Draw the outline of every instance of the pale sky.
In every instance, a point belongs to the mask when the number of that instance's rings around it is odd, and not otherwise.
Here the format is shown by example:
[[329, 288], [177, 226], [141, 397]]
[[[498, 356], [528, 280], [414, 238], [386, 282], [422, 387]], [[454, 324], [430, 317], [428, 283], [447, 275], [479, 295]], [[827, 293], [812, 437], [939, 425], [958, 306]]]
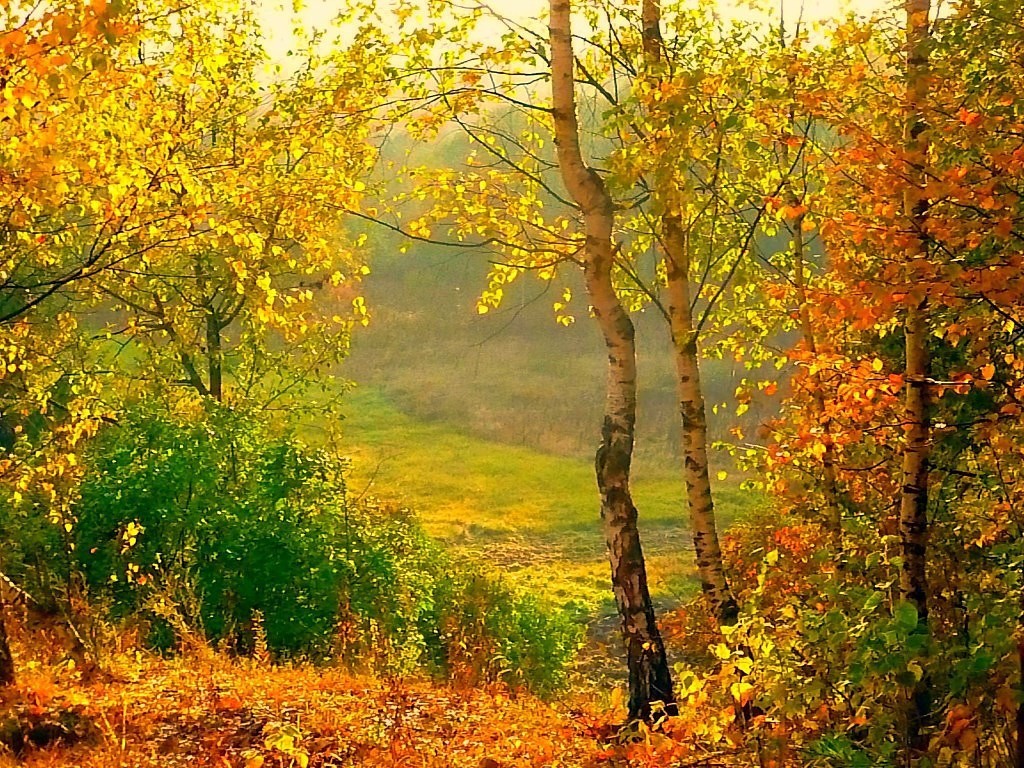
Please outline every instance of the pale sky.
[[[293, 12], [291, 0], [256, 0], [265, 34], [268, 51], [275, 60], [284, 64], [289, 47], [293, 44], [292, 20], [297, 18], [305, 29], [330, 29], [339, 4], [336, 0], [302, 0], [302, 8], [297, 15]], [[868, 14], [889, 5], [885, 0], [756, 0], [758, 5], [769, 9], [776, 19], [780, 2], [790, 29], [800, 16], [807, 25], [845, 15], [851, 11], [860, 14]], [[488, 5], [503, 16], [525, 23], [538, 19], [548, 0], [488, 0]], [[751, 16], [759, 13], [751, 9], [751, 3], [734, 0], [717, 0], [717, 5], [723, 16]], [[575, 7], [583, 7], [588, 0], [576, 0]], [[695, 3], [707, 0], [690, 0]], [[458, 4], [468, 5], [469, 1]]]

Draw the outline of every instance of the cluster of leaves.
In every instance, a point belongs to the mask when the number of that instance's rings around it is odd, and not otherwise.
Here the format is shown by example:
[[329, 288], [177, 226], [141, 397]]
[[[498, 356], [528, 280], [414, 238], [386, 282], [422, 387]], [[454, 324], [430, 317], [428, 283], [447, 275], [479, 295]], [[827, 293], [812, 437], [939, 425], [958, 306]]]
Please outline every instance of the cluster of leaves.
[[125, 393], [185, 386], [217, 400], [243, 402], [289, 415], [295, 402], [324, 406], [319, 390], [335, 395], [334, 366], [347, 354], [350, 328], [368, 318], [357, 284], [367, 270], [358, 254], [363, 240], [345, 234], [344, 214], [361, 207], [376, 154], [374, 118], [355, 106], [379, 103], [389, 91], [389, 65], [369, 52], [362, 32], [346, 46], [325, 47], [300, 34], [287, 74], [263, 49], [258, 21], [247, 3], [201, 3], [176, 6], [157, 1], [110, 2], [98, 0], [49, 7], [17, 1], [0, 8], [0, 54], [3, 70], [0, 143], [0, 320], [4, 338], [0, 374], [0, 422], [5, 452], [0, 461], [3, 482], [21, 493], [45, 491], [54, 523], [66, 526], [79, 475], [81, 446], [115, 410]]

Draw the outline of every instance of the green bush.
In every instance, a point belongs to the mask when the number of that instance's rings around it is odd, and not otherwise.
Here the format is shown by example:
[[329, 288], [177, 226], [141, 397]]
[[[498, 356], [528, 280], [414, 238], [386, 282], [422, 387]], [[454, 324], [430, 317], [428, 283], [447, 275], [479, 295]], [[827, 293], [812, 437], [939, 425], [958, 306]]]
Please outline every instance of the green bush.
[[[324, 653], [328, 648], [338, 608], [340, 573], [333, 563], [338, 557], [331, 511], [317, 509], [327, 480], [334, 479], [343, 495], [341, 467], [325, 454], [306, 450], [292, 440], [272, 438], [259, 423], [222, 408], [210, 407], [201, 419], [178, 417], [146, 407], [125, 414], [118, 425], [104, 430], [86, 454], [87, 470], [76, 511], [76, 564], [93, 593], [110, 598], [117, 613], [138, 613], [156, 590], [188, 609], [197, 608], [198, 615], [190, 616], [213, 640], [234, 636], [242, 638], [255, 610], [263, 611], [268, 643], [281, 652]], [[186, 599], [192, 590], [198, 601]]]
[[477, 681], [504, 678], [546, 693], [561, 685], [578, 641], [579, 629], [569, 618], [517, 592], [473, 563], [454, 563], [425, 534], [410, 512], [349, 500], [345, 486], [346, 460], [324, 450], [310, 448], [292, 437], [275, 435], [260, 419], [213, 404], [183, 415], [151, 403], [136, 406], [99, 434], [87, 451], [71, 551], [58, 559], [63, 543], [54, 526], [36, 526], [31, 540], [23, 541], [17, 557], [23, 564], [43, 557], [59, 579], [80, 573], [93, 599], [109, 606], [115, 618], [142, 618], [151, 626], [150, 642], [169, 649], [176, 636], [169, 617], [241, 652], [252, 648], [263, 631], [268, 647], [277, 654], [337, 659], [394, 674], [421, 668]]

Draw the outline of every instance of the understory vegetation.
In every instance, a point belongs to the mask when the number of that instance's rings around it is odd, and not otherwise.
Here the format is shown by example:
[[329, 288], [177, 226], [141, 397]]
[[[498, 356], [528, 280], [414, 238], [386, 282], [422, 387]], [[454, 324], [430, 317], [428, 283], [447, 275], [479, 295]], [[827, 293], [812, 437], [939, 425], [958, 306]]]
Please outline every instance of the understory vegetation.
[[248, 655], [258, 649], [280, 659], [333, 660], [351, 668], [395, 676], [419, 671], [478, 682], [504, 680], [546, 694], [561, 688], [578, 641], [579, 629], [558, 609], [516, 590], [478, 563], [448, 557], [425, 533], [411, 511], [349, 498], [346, 483], [348, 462], [324, 449], [313, 449], [286, 435], [276, 436], [255, 417], [207, 402], [171, 411], [160, 403], [144, 402], [124, 411], [117, 422], [103, 427], [84, 455], [79, 497], [72, 509], [76, 524], [70, 532], [53, 525], [29, 498], [23, 506], [8, 503], [0, 528], [18, 547], [4, 554], [4, 571], [40, 603], [31, 607], [56, 613], [73, 596], [105, 609], [92, 620], [137, 630], [145, 646], [160, 652], [179, 648], [185, 637]]

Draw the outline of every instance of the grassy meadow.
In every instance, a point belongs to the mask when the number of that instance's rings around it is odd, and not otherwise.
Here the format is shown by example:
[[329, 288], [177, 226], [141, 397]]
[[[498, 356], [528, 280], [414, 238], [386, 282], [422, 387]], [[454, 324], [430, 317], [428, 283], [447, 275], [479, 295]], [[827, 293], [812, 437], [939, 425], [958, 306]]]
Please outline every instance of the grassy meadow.
[[[368, 328], [358, 329], [343, 374], [359, 384], [344, 396], [343, 449], [354, 458], [351, 489], [408, 505], [419, 513], [430, 533], [448, 546], [486, 558], [518, 580], [558, 602], [582, 601], [591, 615], [598, 606], [607, 611], [611, 596], [593, 467], [603, 406], [606, 351], [597, 329], [579, 305], [580, 320], [566, 329], [553, 322], [550, 285], [525, 277], [507, 288], [506, 306], [482, 316], [476, 312], [476, 297], [485, 282], [486, 265], [478, 257], [425, 247], [400, 261], [380, 255], [364, 285], [373, 317]], [[692, 552], [678, 452], [678, 427], [672, 369], [663, 322], [650, 314], [637, 313], [640, 379], [637, 444], [634, 460], [634, 490], [652, 590], [659, 603], [676, 603], [694, 591]], [[731, 361], [708, 361], [705, 383], [710, 404], [727, 399], [746, 370]], [[723, 529], [752, 505], [750, 494], [739, 490], [739, 478], [732, 475], [715, 483], [719, 517]], [[709, 414], [714, 437], [727, 438], [733, 417]], [[584, 294], [572, 273], [565, 276], [578, 296]], [[728, 458], [713, 455], [720, 468], [728, 469]]]
[[[447, 422], [426, 421], [401, 412], [379, 388], [356, 388], [347, 398], [344, 440], [354, 464], [349, 488], [354, 495], [369, 494], [415, 508], [434, 537], [460, 551], [475, 553], [503, 569], [516, 580], [558, 602], [581, 601], [592, 609], [610, 600], [606, 559], [590, 456], [551, 455], [527, 446], [509, 445], [470, 434]], [[640, 461], [635, 471], [634, 495], [640, 514], [652, 590], [659, 601], [676, 602], [694, 590], [692, 554], [680, 473], [662, 462]], [[749, 493], [740, 490], [735, 479], [717, 483], [716, 499], [723, 528], [751, 505]]]

